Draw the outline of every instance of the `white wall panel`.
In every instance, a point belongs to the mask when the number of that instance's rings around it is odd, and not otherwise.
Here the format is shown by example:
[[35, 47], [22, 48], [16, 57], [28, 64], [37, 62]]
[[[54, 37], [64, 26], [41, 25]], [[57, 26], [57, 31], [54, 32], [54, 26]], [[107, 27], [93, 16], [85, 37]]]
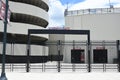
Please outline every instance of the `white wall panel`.
[[66, 16], [66, 24], [65, 24], [67, 28], [69, 25], [70, 29], [83, 29], [83, 30], [85, 29], [90, 30], [91, 36], [91, 40], [119, 40], [120, 38], [119, 34], [118, 36], [120, 28], [119, 26], [120, 24], [119, 20], [120, 22], [120, 14], [116, 13], [111, 13], [107, 14], [93, 14], [81, 15], [75, 16], [77, 15], [73, 16]]

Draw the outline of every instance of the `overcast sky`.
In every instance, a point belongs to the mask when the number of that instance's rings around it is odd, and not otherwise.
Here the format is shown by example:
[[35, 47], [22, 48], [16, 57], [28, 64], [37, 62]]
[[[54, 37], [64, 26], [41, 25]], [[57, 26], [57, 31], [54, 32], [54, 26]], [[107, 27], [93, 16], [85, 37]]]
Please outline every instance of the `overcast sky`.
[[60, 27], [65, 25], [64, 20], [64, 11], [67, 7], [68, 5], [68, 10], [78, 10], [83, 9], [98, 8], [108, 8], [109, 6], [109, 1], [110, 1], [110, 4], [113, 5], [115, 6], [113, 7], [120, 7], [120, 0], [54, 0], [49, 0], [50, 2], [49, 8], [50, 6], [49, 13], [49, 27], [59, 27], [60, 25]]

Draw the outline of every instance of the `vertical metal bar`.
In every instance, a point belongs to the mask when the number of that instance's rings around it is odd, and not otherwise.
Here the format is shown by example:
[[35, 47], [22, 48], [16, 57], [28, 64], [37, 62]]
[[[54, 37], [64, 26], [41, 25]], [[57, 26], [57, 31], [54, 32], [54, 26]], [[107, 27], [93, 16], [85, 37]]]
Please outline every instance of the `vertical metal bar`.
[[90, 48], [91, 50], [90, 43], [90, 31], [87, 36], [88, 36], [88, 47], [87, 45], [88, 49], [88, 72], [91, 72], [91, 57]]
[[73, 64], [72, 65], [72, 70], [74, 73], [76, 68], [74, 67], [77, 65]]
[[116, 44], [117, 49], [117, 53], [118, 57], [117, 61], [118, 65], [118, 72], [120, 72], [120, 52], [119, 48], [120, 42], [119, 44], [120, 41], [118, 39], [116, 42], [117, 46]]
[[57, 43], [58, 47], [58, 72], [60, 72], [60, 48], [61, 42], [62, 41], [58, 40], [58, 45]]
[[31, 71], [29, 70], [30, 66], [29, 68], [30, 64], [29, 66], [30, 62], [30, 33], [28, 29], [28, 39], [27, 52], [27, 61], [26, 72], [27, 72]]
[[[12, 63], [12, 73], [14, 70], [14, 63]], [[12, 55], [14, 55], [14, 44], [15, 46], [14, 42], [13, 44], [12, 48], [13, 46], [13, 51]]]
[[104, 64], [104, 69], [106, 73], [106, 64]]
[[[12, 45], [14, 43], [10, 43], [11, 48], [10, 46], [11, 50], [10, 54], [11, 56], [13, 52], [11, 51], [13, 50]], [[12, 73], [12, 62], [10, 65], [10, 70]]]
[[7, 35], [7, 26], [8, 20], [7, 22], [8, 9], [9, 8], [8, 4], [8, 0], [6, 0], [6, 4], [5, 15], [4, 27], [3, 40], [3, 46], [2, 59], [2, 71], [1, 75], [0, 80], [7, 80], [5, 72], [5, 68], [6, 54], [6, 49]]
[[[42, 67], [42, 72], [44, 72], [44, 67], [45, 63], [44, 62], [45, 58], [43, 58]], [[42, 50], [44, 50], [42, 52], [44, 57], [45, 55], [45, 47], [44, 45]]]

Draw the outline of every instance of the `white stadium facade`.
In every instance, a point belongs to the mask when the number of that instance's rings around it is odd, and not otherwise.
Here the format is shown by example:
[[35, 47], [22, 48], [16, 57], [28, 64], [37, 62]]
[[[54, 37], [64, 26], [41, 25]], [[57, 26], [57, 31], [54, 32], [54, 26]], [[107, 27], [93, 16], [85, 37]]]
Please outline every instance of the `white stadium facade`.
[[[120, 19], [120, 8], [116, 8], [112, 7], [110, 8], [104, 8], [86, 9], [81, 10], [67, 11], [66, 9], [65, 14], [65, 26], [71, 28], [69, 29], [82, 30], [90, 30], [91, 46], [91, 62], [93, 63], [97, 63], [97, 62], [94, 61], [95, 55], [95, 50], [106, 50], [106, 58], [108, 58], [104, 61], [107, 63], [111, 63], [110, 64], [116, 63], [118, 55], [117, 50], [117, 46], [116, 48], [117, 42], [115, 41], [120, 39], [119, 33], [120, 25], [119, 21]], [[86, 53], [86, 49], [85, 45], [87, 44], [86, 40], [86, 36], [75, 36], [69, 35], [71, 36], [65, 36], [65, 40], [68, 41], [72, 41], [73, 45], [75, 42], [74, 48], [84, 50], [85, 56], [84, 55], [86, 64], [87, 62], [87, 57], [86, 59], [87, 54]], [[65, 62], [71, 62], [71, 58], [70, 54], [65, 54], [66, 58], [65, 57]], [[98, 63], [103, 63], [102, 62], [102, 56], [102, 52], [98, 52], [98, 54], [101, 53], [101, 57], [99, 56], [97, 56], [97, 58], [99, 57], [100, 62], [98, 60]], [[82, 44], [78, 45], [80, 43], [76, 43], [80, 41], [80, 39]], [[66, 51], [66, 53], [70, 53], [72, 51]], [[66, 50], [73, 49], [69, 47], [70, 48]]]

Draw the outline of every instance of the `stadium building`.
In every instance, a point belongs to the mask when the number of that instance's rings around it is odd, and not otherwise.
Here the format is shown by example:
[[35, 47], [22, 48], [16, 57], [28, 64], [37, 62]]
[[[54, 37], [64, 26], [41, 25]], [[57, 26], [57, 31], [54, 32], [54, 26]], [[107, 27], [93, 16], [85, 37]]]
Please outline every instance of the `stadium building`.
[[[120, 22], [119, 24], [120, 16], [120, 8], [116, 8], [113, 7], [109, 8], [103, 8], [87, 9], [71, 11], [65, 11], [65, 25], [66, 27], [70, 27], [70, 29], [85, 30], [90, 30], [91, 42], [91, 62], [94, 63], [106, 63], [111, 64], [116, 63], [118, 56], [117, 49], [116, 44], [117, 46], [116, 40], [118, 40], [120, 39], [119, 32], [120, 26], [119, 28]], [[80, 49], [83, 54], [84, 52], [85, 62], [87, 63], [87, 56], [86, 52], [87, 48], [86, 49], [87, 42], [84, 40], [86, 40], [86, 36], [65, 36], [65, 40], [68, 41], [72, 41], [71, 43], [75, 46], [73, 47], [68, 47], [69, 52], [67, 51], [65, 55], [66, 56], [65, 61], [66, 62], [71, 62], [72, 56], [70, 56], [71, 52], [71, 51], [73, 48], [76, 49], [75, 53], [80, 53]], [[78, 41], [82, 40], [81, 41], [81, 42]], [[73, 54], [74, 56], [76, 55], [74, 54]], [[74, 62], [74, 59], [73, 60]]]

